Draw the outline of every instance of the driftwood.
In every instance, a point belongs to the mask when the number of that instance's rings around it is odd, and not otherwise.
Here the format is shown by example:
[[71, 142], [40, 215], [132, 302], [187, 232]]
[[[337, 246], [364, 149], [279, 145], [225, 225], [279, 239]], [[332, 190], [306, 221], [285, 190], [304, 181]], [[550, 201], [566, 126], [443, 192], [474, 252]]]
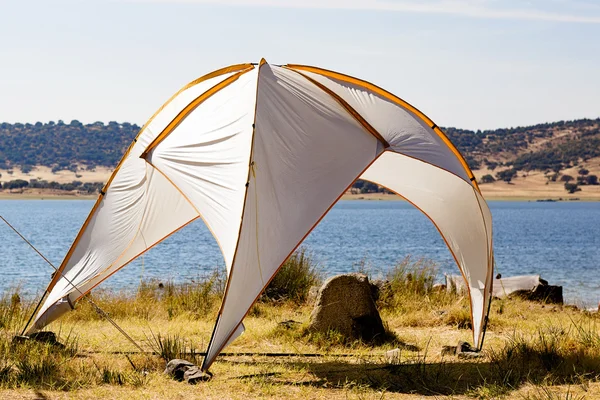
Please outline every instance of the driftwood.
[[[539, 301], [556, 304], [563, 304], [563, 290], [562, 286], [549, 285], [547, 281], [541, 279], [539, 275], [531, 275], [527, 276], [516, 276], [505, 278], [494, 278], [492, 294], [494, 298], [502, 298], [510, 296], [519, 296], [529, 300]], [[450, 291], [455, 291], [459, 292], [464, 291], [466, 287], [462, 276], [456, 275], [446, 275], [446, 289]]]

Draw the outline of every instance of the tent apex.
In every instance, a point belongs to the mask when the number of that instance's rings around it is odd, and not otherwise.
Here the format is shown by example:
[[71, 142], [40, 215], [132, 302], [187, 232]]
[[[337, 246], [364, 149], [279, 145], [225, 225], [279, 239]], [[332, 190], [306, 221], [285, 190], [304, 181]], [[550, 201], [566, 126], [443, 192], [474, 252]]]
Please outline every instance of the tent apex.
[[259, 65], [260, 66], [264, 65], [262, 64], [267, 64], [267, 62], [265, 58], [261, 58]]

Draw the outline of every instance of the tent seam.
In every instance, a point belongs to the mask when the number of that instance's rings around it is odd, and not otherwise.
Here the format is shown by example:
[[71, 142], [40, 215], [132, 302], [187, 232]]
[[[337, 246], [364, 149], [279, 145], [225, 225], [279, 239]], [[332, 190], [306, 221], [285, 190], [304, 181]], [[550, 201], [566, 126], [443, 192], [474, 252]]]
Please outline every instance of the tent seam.
[[[92, 218], [95, 214], [102, 200], [111, 184], [124, 162], [129, 157], [130, 153], [137, 141], [137, 140], [159, 114], [162, 111], [179, 95], [188, 89], [207, 80], [238, 70], [248, 68], [249, 64], [236, 64], [213, 71], [194, 80], [185, 85], [167, 100], [150, 118], [142, 127], [132, 141], [107, 182], [101, 190], [100, 194], [81, 228], [57, 271], [62, 272], [70, 260], [75, 249]], [[53, 278], [46, 289], [45, 295], [50, 293], [60, 278]], [[57, 277], [61, 274], [56, 274]], [[37, 312], [37, 306], [35, 312]]]

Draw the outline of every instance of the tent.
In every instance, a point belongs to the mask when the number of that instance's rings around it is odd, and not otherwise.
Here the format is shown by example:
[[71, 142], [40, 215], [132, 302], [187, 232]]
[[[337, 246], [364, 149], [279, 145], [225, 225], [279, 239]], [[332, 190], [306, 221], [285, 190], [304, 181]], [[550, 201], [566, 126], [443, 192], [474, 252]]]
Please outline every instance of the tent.
[[228, 277], [224, 296], [202, 368], [205, 372], [225, 346], [243, 332], [242, 320], [279, 268], [357, 178], [368, 180], [397, 193], [424, 213], [438, 229], [453, 256], [469, 290], [475, 347], [481, 345], [490, 298], [493, 268], [491, 215], [465, 159], [435, 123], [408, 103], [371, 83], [332, 71], [301, 65], [270, 65], [263, 60], [258, 64], [240, 64], [214, 71], [186, 85], [167, 101], [141, 129], [101, 192], [95, 204], [46, 291], [43, 301], [30, 332], [38, 330], [74, 307], [75, 303], [115, 272], [182, 227], [200, 217], [215, 237], [225, 260]]

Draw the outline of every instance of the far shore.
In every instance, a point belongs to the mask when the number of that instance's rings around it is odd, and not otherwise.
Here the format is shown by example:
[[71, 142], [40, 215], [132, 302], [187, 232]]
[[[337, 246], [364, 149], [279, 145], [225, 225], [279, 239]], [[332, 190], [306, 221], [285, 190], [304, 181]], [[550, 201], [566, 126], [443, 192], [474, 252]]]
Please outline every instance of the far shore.
[[[578, 192], [571, 195], [565, 193], [564, 195], [550, 194], [541, 196], [534, 193], [522, 195], [498, 194], [488, 194], [484, 189], [483, 194], [485, 199], [489, 201], [567, 201], [593, 202], [600, 201], [600, 193], [592, 193], [590, 194]], [[94, 200], [99, 196], [96, 194], [82, 194], [65, 191], [38, 189], [34, 191], [12, 192], [4, 190], [0, 190], [0, 200]], [[354, 194], [348, 192], [342, 196], [340, 200], [385, 201], [405, 201], [405, 199], [395, 194], [379, 193], [358, 193]]]
[[[493, 201], [534, 201], [541, 200], [564, 201], [600, 201], [600, 185], [582, 185], [577, 192], [570, 194], [565, 190], [564, 183], [559, 180], [551, 181], [548, 175], [540, 171], [532, 171], [515, 176], [510, 183], [499, 181], [479, 185], [485, 199]], [[70, 171], [58, 171], [54, 172], [48, 167], [38, 166], [28, 173], [24, 173], [17, 168], [10, 171], [0, 170], [1, 181], [20, 179], [28, 181], [32, 179], [45, 180], [49, 182], [70, 183], [74, 181], [87, 182], [106, 182], [112, 173], [111, 169], [104, 167], [98, 167], [93, 170], [81, 168], [76, 172]], [[0, 199], [15, 199], [19, 200], [30, 199], [67, 199], [71, 200], [76, 199], [88, 200], [97, 198], [97, 194], [92, 194], [52, 189], [40, 189], [26, 188], [21, 191], [0, 190]], [[402, 201], [401, 197], [394, 194], [378, 193], [353, 193], [349, 190], [340, 199], [345, 200]], [[495, 173], [487, 169], [475, 170], [477, 181], [481, 181], [482, 176]], [[600, 163], [588, 163], [590, 172], [600, 175]], [[577, 171], [573, 168], [563, 171], [576, 177]]]

